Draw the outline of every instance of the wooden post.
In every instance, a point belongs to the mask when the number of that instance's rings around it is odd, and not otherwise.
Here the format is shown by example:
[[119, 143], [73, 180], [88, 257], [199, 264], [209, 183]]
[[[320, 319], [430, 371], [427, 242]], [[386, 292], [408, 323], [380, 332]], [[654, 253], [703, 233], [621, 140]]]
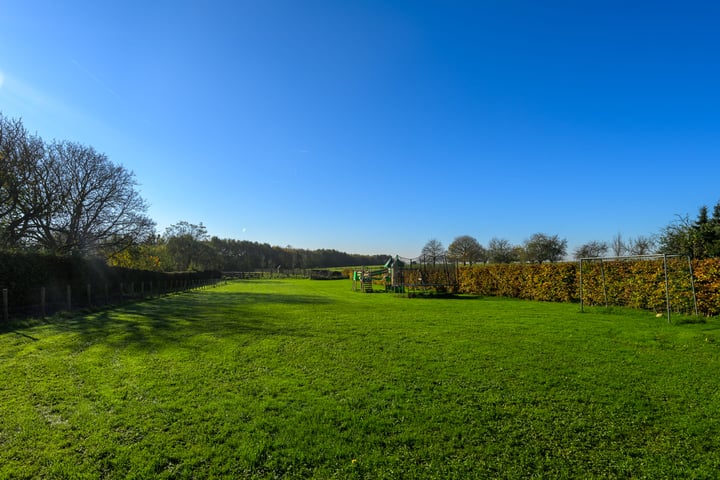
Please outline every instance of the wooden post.
[[667, 266], [667, 254], [663, 254], [663, 265], [665, 281], [665, 292], [666, 300], [667, 318], [669, 325], [671, 322], [670, 300], [669, 291], [668, 271]]
[[41, 303], [41, 312], [43, 319], [46, 315], [46, 288], [43, 286], [40, 291]]
[[8, 289], [4, 289], [2, 290], [3, 302], [3, 317], [5, 321], [8, 321], [9, 317], [8, 295]]
[[579, 262], [579, 287], [580, 305], [580, 309], [582, 313], [583, 311], [583, 276], [582, 271], [583, 261], [582, 257]]

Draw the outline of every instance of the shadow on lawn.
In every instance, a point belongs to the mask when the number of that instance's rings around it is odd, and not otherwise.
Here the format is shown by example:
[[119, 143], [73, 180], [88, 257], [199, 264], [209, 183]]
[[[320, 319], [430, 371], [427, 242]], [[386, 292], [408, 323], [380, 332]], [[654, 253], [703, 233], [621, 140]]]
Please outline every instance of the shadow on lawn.
[[[216, 300], [221, 303], [223, 302], [235, 305], [242, 303], [287, 304], [287, 305], [308, 304], [330, 304], [334, 301], [325, 296], [307, 295], [280, 294], [264, 293], [228, 292], [223, 292], [215, 294], [209, 291], [211, 298], [214, 294], [218, 297], [223, 297], [223, 301]], [[214, 303], [217, 301], [210, 301]]]
[[[41, 323], [54, 325], [57, 329], [81, 335], [80, 343], [84, 345], [100, 343], [119, 348], [131, 346], [142, 348], [155, 348], [171, 342], [178, 345], [197, 335], [211, 335], [219, 338], [236, 337], [244, 341], [277, 335], [294, 336], [306, 336], [307, 332], [292, 324], [293, 305], [310, 305], [329, 304], [333, 301], [325, 297], [285, 294], [218, 292], [189, 292], [123, 305], [93, 313], [68, 318], [67, 314], [57, 315]], [[19, 334], [29, 326], [18, 326], [8, 329]]]

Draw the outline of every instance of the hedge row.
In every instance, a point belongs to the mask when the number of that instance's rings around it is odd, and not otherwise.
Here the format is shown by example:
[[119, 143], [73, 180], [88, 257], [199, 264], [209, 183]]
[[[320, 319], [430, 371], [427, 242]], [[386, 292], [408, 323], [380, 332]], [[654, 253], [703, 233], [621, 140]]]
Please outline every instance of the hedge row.
[[11, 302], [15, 306], [31, 305], [38, 302], [38, 292], [41, 287], [46, 287], [50, 299], [62, 295], [68, 285], [74, 290], [83, 291], [88, 284], [98, 288], [117, 290], [121, 284], [128, 285], [154, 284], [156, 288], [173, 288], [184, 283], [219, 278], [221, 272], [192, 272], [170, 273], [129, 269], [120, 267], [110, 267], [102, 260], [90, 260], [79, 257], [60, 257], [51, 255], [37, 254], [0, 252], [0, 289], [7, 289], [10, 293]]
[[[580, 286], [580, 263], [556, 263], [552, 264], [500, 264], [460, 267], [459, 280], [459, 292], [479, 295], [502, 296], [541, 301], [568, 302], [579, 302], [581, 297]], [[665, 270], [662, 260], [636, 260], [632, 261], [610, 261], [583, 263], [582, 280], [582, 301], [588, 305], [604, 305], [606, 301], [610, 305], [664, 311], [666, 307]], [[693, 261], [692, 266], [699, 314], [707, 315], [720, 315], [720, 258]], [[693, 313], [692, 290], [687, 259], [669, 258], [667, 263], [669, 296], [672, 310], [677, 312]]]

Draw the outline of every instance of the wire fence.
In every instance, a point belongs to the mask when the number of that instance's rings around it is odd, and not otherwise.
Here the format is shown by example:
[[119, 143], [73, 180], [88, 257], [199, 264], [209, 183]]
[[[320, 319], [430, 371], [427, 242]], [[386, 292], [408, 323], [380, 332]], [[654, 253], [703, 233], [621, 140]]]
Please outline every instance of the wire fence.
[[15, 290], [7, 288], [2, 288], [2, 319], [6, 322], [11, 319], [34, 318], [41, 318], [62, 312], [80, 311], [117, 305], [127, 302], [143, 300], [175, 293], [210, 288], [226, 280], [219, 278], [208, 279], [189, 279], [158, 281], [123, 282], [112, 284], [106, 283], [101, 285], [93, 284], [88, 284], [81, 286], [68, 284], [63, 286], [42, 286], [29, 290]]

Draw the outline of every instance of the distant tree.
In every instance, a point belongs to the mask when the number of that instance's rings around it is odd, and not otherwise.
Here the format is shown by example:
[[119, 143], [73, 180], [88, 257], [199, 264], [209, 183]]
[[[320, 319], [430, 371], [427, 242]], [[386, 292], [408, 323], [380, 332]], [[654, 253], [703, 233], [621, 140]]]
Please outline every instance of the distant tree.
[[256, 267], [251, 264], [251, 252], [252, 242], [230, 239], [224, 239], [214, 236], [210, 240], [210, 244], [221, 262], [220, 269], [224, 271], [249, 271]]
[[488, 242], [487, 255], [487, 259], [492, 263], [509, 263], [520, 260], [519, 259], [516, 246], [513, 246], [508, 240], [499, 238], [493, 238]]
[[693, 225], [693, 233], [695, 245], [695, 250], [697, 258], [707, 258], [720, 256], [720, 201], [714, 206], [712, 218], [708, 218], [708, 210], [706, 206], [701, 207], [697, 220]]
[[626, 246], [621, 234], [617, 233], [613, 238], [610, 245], [613, 252], [614, 256], [619, 257], [624, 255], [626, 251]]
[[681, 254], [688, 255], [692, 258], [720, 257], [720, 202], [714, 206], [712, 217], [708, 219], [708, 209], [704, 206], [700, 208], [696, 221], [691, 222], [688, 216], [677, 216], [677, 219], [662, 230], [657, 241], [658, 247], [658, 252], [669, 254]]
[[704, 206], [701, 206], [699, 210], [698, 217], [694, 225], [697, 229], [708, 223], [708, 210], [707, 206], [703, 205]]
[[207, 238], [209, 238], [206, 227], [201, 222], [198, 224], [193, 224], [186, 221], [181, 221], [166, 228], [164, 239], [168, 253], [172, 261], [172, 269], [177, 271], [200, 270], [208, 270], [216, 267], [216, 259], [213, 257], [215, 252]]
[[463, 235], [455, 238], [448, 248], [448, 256], [454, 261], [461, 262], [464, 264], [471, 264], [478, 262], [484, 262], [486, 258], [486, 253], [485, 249], [474, 237], [467, 235]]
[[[363, 255], [351, 254], [330, 249], [308, 250], [295, 248], [288, 245], [283, 247], [243, 240], [223, 239], [213, 236], [209, 241], [205, 240], [199, 242], [210, 246], [213, 255], [211, 263], [203, 262], [202, 266], [213, 265], [212, 268], [224, 271], [248, 271], [256, 269], [280, 268], [285, 269], [342, 267], [356, 265], [382, 265], [390, 255]], [[193, 261], [193, 265], [199, 265], [200, 261]]]
[[656, 245], [656, 241], [654, 238], [647, 236], [642, 236], [642, 235], [635, 238], [628, 239], [627, 246], [627, 252], [631, 255], [648, 255], [653, 253]]
[[720, 200], [714, 207], [712, 217], [708, 223], [710, 232], [707, 242], [708, 246], [707, 253], [707, 257], [720, 257]]
[[692, 224], [687, 215], [683, 216], [678, 215], [676, 219], [662, 229], [659, 238], [659, 253], [670, 254], [679, 254], [688, 255], [695, 258], [694, 245], [694, 234], [692, 228]]
[[431, 261], [434, 265], [438, 259], [446, 254], [445, 250], [442, 244], [439, 240], [435, 239], [431, 239], [426, 243], [421, 252], [421, 256], [425, 257], [426, 261]]
[[541, 263], [545, 261], [555, 262], [561, 260], [565, 257], [567, 249], [567, 240], [561, 239], [556, 235], [551, 236], [537, 232], [524, 242], [524, 246], [528, 261], [533, 262]]
[[188, 237], [196, 241], [206, 241], [209, 237], [207, 229], [201, 221], [199, 224], [193, 224], [183, 220], [166, 228], [164, 236], [168, 238]]
[[521, 262], [523, 263], [531, 261], [529, 260], [527, 252], [524, 245], [515, 245], [513, 248], [513, 255], [516, 260], [515, 261]]
[[582, 258], [586, 258], [601, 257], [605, 255], [608, 251], [608, 247], [607, 243], [598, 241], [591, 241], [576, 248], [573, 254], [574, 258], [578, 260]]

